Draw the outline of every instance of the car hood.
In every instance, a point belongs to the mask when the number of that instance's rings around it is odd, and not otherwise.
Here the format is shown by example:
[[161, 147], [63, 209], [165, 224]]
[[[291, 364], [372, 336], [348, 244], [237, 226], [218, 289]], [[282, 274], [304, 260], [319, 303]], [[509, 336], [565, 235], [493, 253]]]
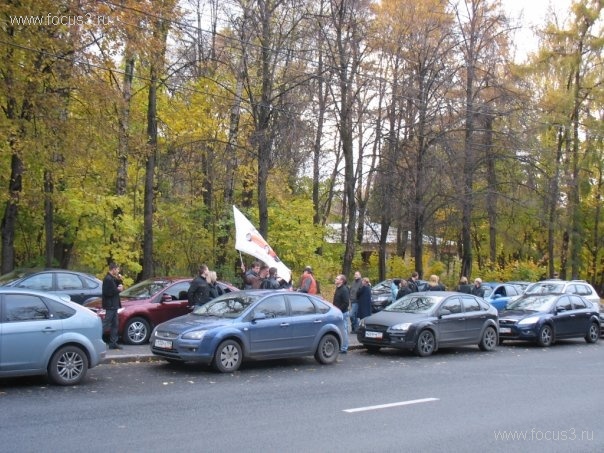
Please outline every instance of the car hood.
[[205, 317], [191, 314], [187, 314], [162, 323], [158, 325], [157, 330], [168, 331], [176, 333], [180, 333], [192, 330], [212, 329], [213, 328], [225, 326], [234, 323], [233, 319], [218, 318], [210, 317]]
[[505, 310], [499, 313], [499, 320], [507, 320], [518, 321], [524, 318], [532, 316], [541, 315], [544, 313], [540, 312], [523, 310]]
[[417, 313], [406, 313], [396, 312], [382, 311], [365, 318], [365, 324], [375, 324], [388, 326], [396, 324], [409, 322], [412, 323], [428, 319], [433, 317], [423, 313], [415, 314]]

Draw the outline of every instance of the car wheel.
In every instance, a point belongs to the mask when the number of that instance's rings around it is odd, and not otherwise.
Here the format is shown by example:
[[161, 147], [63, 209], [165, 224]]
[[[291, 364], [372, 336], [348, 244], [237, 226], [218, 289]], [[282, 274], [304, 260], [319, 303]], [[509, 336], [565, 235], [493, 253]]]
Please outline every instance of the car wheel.
[[435, 348], [435, 341], [434, 334], [429, 330], [423, 330], [419, 335], [415, 348], [415, 353], [421, 357], [425, 357], [431, 355]]
[[537, 342], [539, 346], [545, 347], [549, 347], [553, 342], [553, 331], [551, 326], [547, 325], [542, 326], [538, 333]]
[[598, 341], [600, 334], [600, 328], [596, 322], [592, 322], [590, 325], [587, 335], [585, 336], [585, 340], [589, 343], [595, 343]]
[[365, 349], [370, 353], [375, 353], [379, 352], [381, 348], [380, 346], [368, 345], [364, 345]]
[[136, 317], [129, 320], [124, 328], [123, 337], [124, 343], [134, 345], [139, 345], [144, 344], [148, 342], [150, 337], [151, 331], [150, 325], [148, 321], [140, 317]]
[[75, 385], [81, 382], [86, 375], [89, 363], [86, 355], [82, 349], [76, 346], [65, 346], [56, 351], [53, 355], [48, 366], [48, 374], [52, 382], [58, 385]]
[[241, 347], [237, 341], [229, 339], [221, 342], [216, 351], [213, 364], [216, 369], [221, 372], [224, 373], [234, 372], [238, 370], [243, 359]]
[[339, 354], [340, 348], [339, 342], [337, 338], [332, 334], [326, 334], [320, 340], [315, 354], [315, 358], [319, 363], [324, 364], [330, 364], [335, 362]]
[[498, 343], [497, 332], [493, 327], [490, 326], [485, 329], [482, 338], [479, 344], [479, 348], [483, 351], [491, 351], [496, 347]]

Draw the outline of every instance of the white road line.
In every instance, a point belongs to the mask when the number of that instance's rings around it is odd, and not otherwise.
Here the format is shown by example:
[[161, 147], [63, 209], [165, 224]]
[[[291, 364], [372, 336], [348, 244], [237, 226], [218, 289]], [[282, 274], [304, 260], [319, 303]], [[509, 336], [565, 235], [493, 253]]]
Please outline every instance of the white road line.
[[401, 406], [431, 402], [440, 400], [438, 398], [422, 398], [424, 399], [419, 399], [399, 402], [380, 405], [371, 406], [349, 409], [343, 410], [343, 412], [351, 413], [367, 411], [376, 410], [394, 407]]

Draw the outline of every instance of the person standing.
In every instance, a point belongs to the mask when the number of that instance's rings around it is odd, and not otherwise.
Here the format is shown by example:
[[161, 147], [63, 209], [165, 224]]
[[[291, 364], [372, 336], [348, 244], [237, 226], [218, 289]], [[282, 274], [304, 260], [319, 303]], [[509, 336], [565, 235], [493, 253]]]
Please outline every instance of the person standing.
[[397, 295], [400, 288], [400, 285], [401, 279], [393, 279], [392, 283], [391, 284], [391, 294], [390, 303], [394, 303], [397, 299]]
[[208, 273], [208, 268], [205, 264], [200, 266], [197, 276], [192, 281], [188, 290], [188, 304], [191, 306], [201, 306], [210, 300], [210, 289], [206, 277]]
[[261, 267], [261, 263], [257, 261], [254, 261], [250, 269], [246, 271], [245, 265], [242, 262], [241, 266], [242, 274], [243, 272], [244, 289], [248, 289], [259, 288], [261, 280], [259, 273]]
[[346, 277], [341, 274], [335, 277], [335, 284], [336, 288], [333, 299], [333, 305], [342, 310], [344, 322], [343, 341], [340, 352], [346, 355], [349, 345], [348, 330], [349, 308], [350, 295], [349, 290], [346, 284]]
[[109, 339], [109, 343], [108, 347], [111, 349], [123, 349], [117, 344], [118, 338], [118, 326], [119, 322], [118, 315], [118, 311], [121, 307], [121, 303], [119, 294], [123, 289], [123, 284], [121, 279], [119, 266], [115, 263], [109, 263], [109, 270], [102, 283], [102, 306], [105, 311], [105, 316], [103, 320], [103, 331], [110, 330]]
[[409, 283], [408, 281], [403, 279], [400, 283], [400, 288], [397, 294], [396, 299], [397, 300], [411, 293], [413, 293], [412, 292], [409, 287]]
[[358, 292], [362, 285], [362, 277], [360, 272], [356, 271], [354, 274], [354, 279], [350, 286], [350, 314], [351, 330], [354, 334], [357, 330], [359, 321], [357, 316], [358, 310]]
[[280, 289], [281, 286], [278, 280], [277, 273], [277, 268], [271, 266], [268, 270], [268, 277], [263, 279], [260, 286], [260, 289]]
[[441, 283], [440, 284], [439, 277], [435, 274], [431, 275], [428, 282], [427, 291], [444, 291], [446, 290], [445, 286]]
[[206, 274], [206, 280], [208, 284], [209, 290], [209, 296], [210, 300], [215, 298], [223, 294], [222, 288], [218, 285], [217, 280], [217, 273], [214, 271], [208, 271]]
[[411, 292], [417, 292], [419, 291], [418, 282], [419, 276], [418, 272], [414, 271], [415, 272], [412, 272], [411, 276], [408, 280], [408, 285]]
[[311, 266], [307, 266], [304, 270], [301, 279], [299, 290], [301, 292], [311, 294], [317, 294], [317, 284], [313, 275]]
[[362, 285], [357, 294], [358, 306], [358, 311], [357, 315], [359, 320], [361, 320], [371, 315], [372, 313], [371, 286], [369, 278], [362, 278]]
[[466, 293], [467, 294], [471, 294], [472, 287], [468, 282], [468, 280], [466, 276], [462, 276], [460, 279], [457, 289], [458, 292]]
[[481, 278], [476, 278], [474, 281], [474, 285], [473, 285], [470, 293], [473, 295], [483, 298], [484, 298], [485, 290], [482, 286], [482, 282]]

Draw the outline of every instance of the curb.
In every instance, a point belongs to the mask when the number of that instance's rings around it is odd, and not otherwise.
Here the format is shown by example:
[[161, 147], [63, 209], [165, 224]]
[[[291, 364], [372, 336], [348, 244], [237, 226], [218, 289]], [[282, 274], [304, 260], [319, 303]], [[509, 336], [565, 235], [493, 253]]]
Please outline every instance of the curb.
[[[160, 356], [156, 356], [150, 352], [148, 353], [126, 354], [112, 353], [115, 355], [107, 355], [100, 363], [109, 365], [113, 364], [128, 363], [143, 363], [158, 362], [166, 360]], [[354, 344], [349, 344], [348, 351], [357, 350], [363, 349], [363, 345], [355, 342]]]

